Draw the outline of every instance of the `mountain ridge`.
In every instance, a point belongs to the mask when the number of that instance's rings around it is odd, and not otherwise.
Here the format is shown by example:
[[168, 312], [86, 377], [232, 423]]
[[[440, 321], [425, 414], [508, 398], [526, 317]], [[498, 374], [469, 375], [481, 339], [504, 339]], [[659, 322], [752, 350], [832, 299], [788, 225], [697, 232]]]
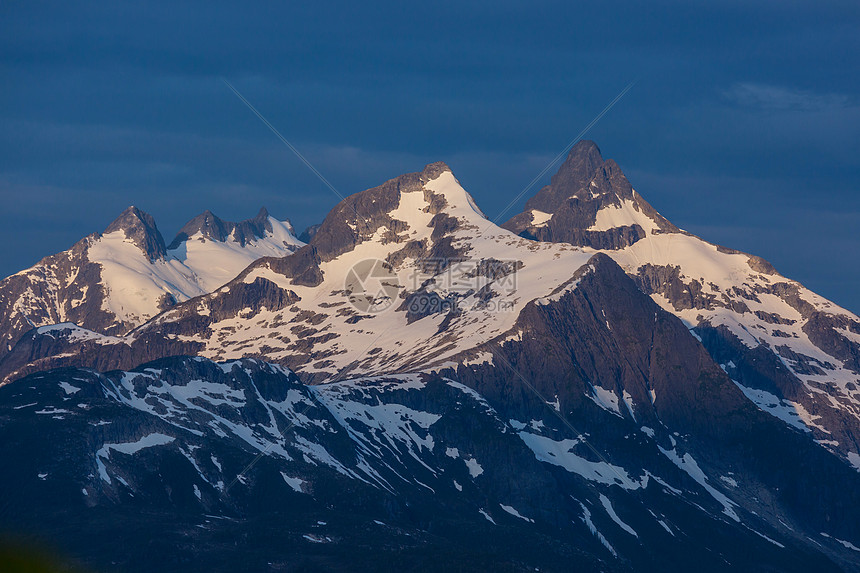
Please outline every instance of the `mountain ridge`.
[[[348, 531], [386, 526], [400, 532], [376, 536], [403, 549], [414, 535], [433, 548], [453, 543], [426, 535], [481, 530], [490, 544], [510, 529], [528, 543], [495, 551], [513, 569], [565, 570], [572, 556], [585, 567], [625, 570], [754, 569], [847, 571], [858, 566], [860, 465], [856, 377], [860, 319], [786, 278], [761, 258], [711, 244], [672, 225], [638, 195], [614, 161], [604, 160], [594, 142], [581, 142], [534, 201], [501, 228], [490, 223], [445, 163], [434, 163], [348, 197], [334, 207], [306, 244], [283, 256], [260, 256], [216, 288], [164, 309], [126, 334], [112, 337], [68, 323], [31, 328], [0, 362], [7, 423], [40, 428], [29, 445], [56, 431], [81, 452], [70, 465], [35, 474], [62, 472], [63, 501], [118, 515], [144, 498], [175, 528], [175, 509], [250, 522], [267, 514], [268, 500], [299, 502], [315, 519], [282, 514], [298, 546], [314, 543], [328, 560], [369, 542]], [[213, 215], [204, 213], [191, 234], [223, 236]], [[11, 443], [6, 457], [21, 457], [28, 444]], [[325, 529], [348, 515], [359, 522]], [[198, 241], [185, 240], [189, 254]]]
[[[188, 221], [180, 230], [169, 246], [167, 250], [176, 250], [181, 243], [193, 236], [198, 235], [204, 239], [208, 239], [224, 243], [232, 235], [233, 239], [238, 242], [240, 246], [244, 247], [246, 243], [265, 238], [267, 230], [270, 234], [273, 230], [268, 210], [263, 206], [255, 217], [235, 223], [223, 220], [207, 209], [202, 213]], [[295, 234], [288, 219], [284, 222], [293, 234]]]
[[[31, 328], [72, 321], [88, 329], [107, 335], [124, 334], [167, 307], [220, 286], [257, 257], [291, 252], [302, 244], [295, 237], [289, 222], [278, 222], [262, 209], [256, 218], [238, 223], [231, 223], [218, 219], [220, 227], [231, 231], [223, 236], [213, 237], [198, 231], [167, 247], [153, 217], [135, 206], [129, 206], [101, 233], [94, 233], [77, 242], [68, 250], [43, 258], [33, 266], [0, 281], [0, 322], [3, 337], [0, 357], [6, 354], [17, 339]], [[120, 301], [112, 303], [110, 298], [120, 296]], [[186, 244], [189, 238], [195, 238], [193, 245]], [[189, 231], [194, 219], [184, 227]]]
[[[857, 346], [834, 330], [833, 324], [856, 329], [856, 319], [847, 314], [837, 320], [825, 311], [833, 306], [819, 298], [818, 307], [802, 299], [803, 288], [782, 280], [770, 264], [760, 258], [709, 244], [670, 225], [634, 191], [613, 160], [604, 161], [595, 143], [586, 141], [576, 145], [550, 184], [539, 192], [523, 213], [534, 216], [533, 205], [558, 207], [559, 213], [551, 214], [547, 227], [557, 222], [581, 238], [583, 230], [595, 237], [625, 237], [618, 229], [633, 229], [631, 240], [612, 245], [612, 249], [594, 249], [612, 255], [642, 288], [666, 308], [686, 320], [690, 326], [708, 327], [713, 321], [695, 320], [690, 313], [710, 309], [728, 309], [766, 325], [781, 320], [776, 312], [749, 309], [758, 292], [775, 292], [788, 302], [784, 313], [807, 304], [812, 326], [806, 328], [821, 343], [853, 364]], [[428, 165], [423, 171], [397, 177], [379, 186], [348, 197], [331, 211], [308, 245], [288, 258], [261, 258], [240, 273], [241, 288], [247, 290], [252, 282], [259, 285], [256, 292], [270, 292], [280, 300], [301, 299], [290, 286], [317, 287], [326, 279], [322, 267], [369, 241], [379, 241], [379, 248], [398, 242], [404, 246], [395, 252], [390, 249], [384, 253], [386, 264], [402, 264], [404, 259], [417, 267], [467, 257], [471, 248], [463, 228], [481, 226], [485, 220], [471, 198], [457, 183], [459, 201], [468, 207], [465, 220], [446, 214], [447, 198], [427, 188], [427, 183], [448, 173], [456, 184], [449, 167], [442, 162]], [[727, 282], [728, 291], [704, 293], [718, 286], [712, 280], [709, 287], [704, 279], [688, 283], [680, 267], [673, 267], [672, 255], [660, 254], [653, 243], [668, 238], [669, 250], [680, 239], [692, 245], [693, 253], [685, 256], [722, 263], [721, 255], [734, 259], [757, 284], [741, 289]], [[401, 236], [411, 225], [390, 215], [399, 211], [401, 201], [423, 189], [423, 201], [414, 208], [428, 215], [419, 223], [415, 221], [412, 226], [427, 226], [431, 232], [419, 240]], [[172, 310], [154, 322], [155, 331], [180, 311]], [[201, 321], [195, 316], [198, 303], [193, 303], [186, 314], [194, 325]], [[525, 239], [535, 239], [533, 225], [519, 231]], [[794, 360], [809, 361], [792, 349], [782, 352]], [[569, 236], [559, 239], [549, 236], [550, 242], [569, 245]], [[192, 336], [196, 325], [174, 331]], [[744, 320], [726, 325], [733, 337], [738, 335], [734, 328]], [[570, 203], [577, 209], [567, 208], [565, 194], [578, 199]], [[774, 336], [781, 337], [785, 329], [774, 329]], [[642, 257], [643, 244], [652, 251]], [[515, 231], [520, 228], [510, 222], [505, 225]], [[854, 434], [842, 434], [851, 443]], [[261, 302], [248, 301], [252, 309]], [[581, 245], [587, 255], [592, 247]], [[299, 363], [290, 361], [290, 367], [301, 367]], [[814, 412], [825, 406], [815, 403]], [[269, 271], [280, 277], [272, 281]], [[318, 314], [318, 308], [303, 311]], [[641, 260], [653, 261], [641, 266]], [[456, 314], [447, 318], [457, 321]], [[814, 371], [813, 365], [804, 369]]]

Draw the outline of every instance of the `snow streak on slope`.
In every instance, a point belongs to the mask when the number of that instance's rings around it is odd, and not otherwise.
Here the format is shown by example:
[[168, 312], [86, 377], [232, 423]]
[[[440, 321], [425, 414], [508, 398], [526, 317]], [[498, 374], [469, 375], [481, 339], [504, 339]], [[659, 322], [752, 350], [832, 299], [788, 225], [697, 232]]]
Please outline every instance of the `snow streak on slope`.
[[648, 475], [643, 476], [640, 480], [632, 478], [624, 468], [612, 465], [604, 461], [593, 462], [573, 453], [574, 448], [583, 441], [579, 438], [556, 441], [546, 437], [527, 432], [519, 432], [519, 436], [534, 453], [537, 460], [562, 467], [568, 471], [579, 475], [587, 480], [607, 485], [617, 485], [625, 489], [636, 489], [648, 486]]

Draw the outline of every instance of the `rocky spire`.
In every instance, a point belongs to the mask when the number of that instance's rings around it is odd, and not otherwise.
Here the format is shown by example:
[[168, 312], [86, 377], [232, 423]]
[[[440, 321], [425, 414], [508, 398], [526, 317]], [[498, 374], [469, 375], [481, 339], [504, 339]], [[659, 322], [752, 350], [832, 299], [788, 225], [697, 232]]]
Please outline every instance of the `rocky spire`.
[[534, 209], [553, 214], [568, 198], [575, 197], [588, 199], [597, 194], [612, 193], [621, 198], [628, 198], [632, 196], [632, 187], [616, 163], [612, 159], [604, 161], [597, 145], [591, 140], [580, 140], [571, 150], [568, 156], [555, 175], [552, 176], [550, 184], [542, 189], [526, 203], [526, 210]]
[[247, 243], [266, 236], [266, 232], [272, 232], [273, 228], [269, 218], [269, 213], [265, 207], [262, 206], [256, 217], [238, 223], [234, 225], [233, 231], [235, 239], [243, 246]]
[[166, 249], [164, 240], [156, 225], [154, 218], [150, 215], [134, 206], [130, 206], [104, 230], [104, 235], [118, 231], [123, 231], [126, 238], [130, 240], [144, 252], [151, 261], [166, 257]]
[[266, 233], [273, 231], [267, 209], [262, 207], [256, 217], [237, 223], [223, 220], [208, 210], [195, 217], [183, 226], [168, 248], [172, 250], [176, 248], [190, 237], [197, 235], [213, 241], [223, 242], [232, 236], [242, 246], [256, 239], [265, 237]]

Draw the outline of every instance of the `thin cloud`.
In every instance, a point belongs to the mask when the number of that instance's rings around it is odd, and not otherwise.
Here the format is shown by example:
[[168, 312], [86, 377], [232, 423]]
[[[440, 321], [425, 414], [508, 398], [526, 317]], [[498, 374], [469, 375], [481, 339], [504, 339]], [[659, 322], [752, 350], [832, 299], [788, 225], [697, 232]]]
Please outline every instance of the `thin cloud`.
[[739, 83], [724, 91], [724, 96], [730, 101], [741, 106], [770, 110], [793, 111], [817, 111], [848, 108], [850, 104], [849, 98], [843, 94], [818, 93], [786, 87], [755, 83]]

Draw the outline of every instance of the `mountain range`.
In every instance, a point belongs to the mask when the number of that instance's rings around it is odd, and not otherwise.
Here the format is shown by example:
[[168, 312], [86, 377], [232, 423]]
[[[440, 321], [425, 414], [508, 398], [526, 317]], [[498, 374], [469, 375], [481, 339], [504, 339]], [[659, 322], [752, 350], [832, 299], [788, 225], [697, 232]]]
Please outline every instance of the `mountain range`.
[[105, 230], [0, 282], [0, 422], [3, 459], [15, 461], [4, 475], [3, 523], [55, 544], [84, 566], [107, 570], [189, 569], [212, 570], [448, 570], [452, 569], [650, 571], [852, 571], [860, 563], [860, 318], [787, 278], [762, 258], [713, 244], [674, 226], [637, 193], [614, 160], [604, 160], [594, 142], [581, 141], [524, 210], [500, 226], [489, 220], [443, 162], [345, 198], [298, 240], [290, 224], [261, 213], [236, 225], [207, 212], [190, 221], [167, 246], [151, 217], [132, 206]]
[[66, 251], [44, 258], [34, 266], [4, 279], [0, 285], [0, 334], [2, 340], [1, 357], [8, 353], [22, 334], [33, 328], [68, 322], [105, 334], [124, 335], [168, 307], [211, 291], [227, 282], [252, 261], [264, 256], [284, 256], [304, 245], [295, 236], [290, 221], [277, 221], [263, 208], [255, 218], [238, 223], [223, 221], [208, 210], [189, 221], [169, 245], [165, 244], [152, 216], [133, 206], [127, 209], [100, 234], [94, 233], [82, 239]]

